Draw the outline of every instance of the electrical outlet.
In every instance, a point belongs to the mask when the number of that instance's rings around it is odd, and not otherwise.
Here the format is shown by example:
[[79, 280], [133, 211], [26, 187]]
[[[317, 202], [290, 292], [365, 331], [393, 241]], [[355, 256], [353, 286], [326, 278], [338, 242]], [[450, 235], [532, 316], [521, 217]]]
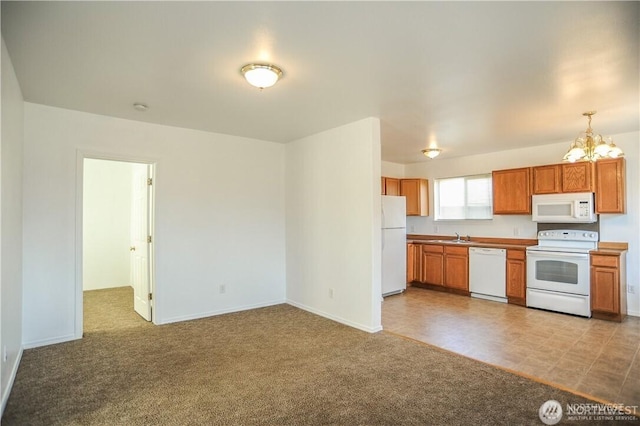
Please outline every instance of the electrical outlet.
[[636, 294], [636, 291], [635, 286], [629, 285], [627, 290], [629, 294]]
[[415, 231], [415, 225], [411, 225], [410, 228], [410, 230], [413, 234]]
[[439, 232], [439, 228], [438, 226], [434, 226], [433, 228], [433, 232], [437, 234]]
[[518, 227], [514, 227], [513, 230], [513, 234], [514, 236], [518, 236], [520, 235], [520, 231]]
[[334, 290], [333, 288], [329, 288], [329, 298], [332, 299], [334, 298]]
[[219, 290], [220, 294], [225, 294], [226, 292], [226, 285], [222, 284], [219, 286]]

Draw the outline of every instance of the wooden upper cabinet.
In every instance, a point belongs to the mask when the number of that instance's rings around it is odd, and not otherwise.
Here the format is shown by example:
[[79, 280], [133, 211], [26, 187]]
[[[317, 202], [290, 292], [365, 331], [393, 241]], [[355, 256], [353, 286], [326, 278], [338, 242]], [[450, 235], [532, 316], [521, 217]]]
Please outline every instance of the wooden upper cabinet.
[[400, 179], [400, 195], [406, 197], [406, 216], [429, 216], [429, 203], [428, 180], [424, 179]]
[[562, 190], [562, 184], [561, 180], [562, 172], [561, 164], [557, 164], [553, 165], [549, 165], [533, 167], [532, 170], [532, 194], [549, 194], [560, 193]]
[[400, 195], [400, 179], [396, 178], [385, 177], [383, 180], [384, 189], [383, 191], [383, 195], [398, 196]]
[[578, 162], [576, 163], [566, 163], [561, 165], [562, 169], [562, 192], [566, 193], [573, 192], [594, 192], [594, 167], [592, 162]]
[[493, 191], [493, 214], [531, 214], [531, 167], [523, 168], [493, 171], [492, 173]]
[[625, 213], [625, 165], [624, 158], [598, 160], [595, 167], [596, 175], [595, 195], [596, 213]]

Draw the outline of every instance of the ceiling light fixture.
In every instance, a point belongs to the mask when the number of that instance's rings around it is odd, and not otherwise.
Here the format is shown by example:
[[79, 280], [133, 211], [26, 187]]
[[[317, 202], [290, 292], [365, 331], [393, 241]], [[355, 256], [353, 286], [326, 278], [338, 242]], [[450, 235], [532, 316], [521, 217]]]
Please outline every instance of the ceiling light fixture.
[[616, 158], [624, 155], [623, 151], [613, 143], [612, 138], [609, 137], [607, 142], [600, 134], [594, 134], [591, 125], [592, 117], [597, 111], [587, 111], [582, 114], [588, 117], [588, 127], [585, 131], [580, 133], [576, 139], [572, 143], [569, 149], [563, 158], [563, 161], [571, 162], [582, 161], [587, 161], [594, 162], [599, 159], [608, 158]]
[[438, 156], [441, 152], [441, 149], [435, 148], [430, 148], [422, 150], [422, 153], [426, 156], [431, 159], [433, 159]]
[[249, 84], [262, 89], [273, 86], [282, 77], [283, 73], [281, 69], [273, 65], [261, 64], [247, 64], [241, 68], [241, 72]]

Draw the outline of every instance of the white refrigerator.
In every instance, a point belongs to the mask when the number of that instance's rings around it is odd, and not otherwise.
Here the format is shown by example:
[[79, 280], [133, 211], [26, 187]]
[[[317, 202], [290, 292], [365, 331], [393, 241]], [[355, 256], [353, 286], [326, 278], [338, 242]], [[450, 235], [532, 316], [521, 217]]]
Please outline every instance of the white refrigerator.
[[406, 201], [404, 196], [382, 196], [382, 297], [403, 292], [406, 288]]

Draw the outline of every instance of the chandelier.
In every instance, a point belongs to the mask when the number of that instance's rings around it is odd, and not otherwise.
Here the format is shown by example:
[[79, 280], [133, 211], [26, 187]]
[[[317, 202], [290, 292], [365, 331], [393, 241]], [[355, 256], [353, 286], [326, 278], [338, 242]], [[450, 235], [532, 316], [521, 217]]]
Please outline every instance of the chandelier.
[[563, 160], [568, 162], [585, 161], [595, 162], [599, 159], [610, 158], [616, 158], [624, 155], [623, 151], [613, 143], [612, 139], [605, 140], [600, 134], [594, 134], [591, 125], [592, 117], [597, 111], [587, 111], [582, 114], [588, 117], [588, 127], [585, 131], [580, 133], [576, 139], [572, 143]]

